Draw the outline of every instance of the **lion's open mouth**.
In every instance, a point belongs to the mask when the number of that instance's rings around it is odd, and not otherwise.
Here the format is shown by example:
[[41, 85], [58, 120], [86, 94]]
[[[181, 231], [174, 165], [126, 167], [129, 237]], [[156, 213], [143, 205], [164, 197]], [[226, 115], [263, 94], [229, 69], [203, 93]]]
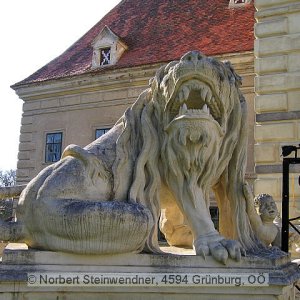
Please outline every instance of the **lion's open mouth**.
[[222, 128], [223, 118], [223, 104], [217, 96], [212, 90], [209, 85], [201, 81], [195, 79], [186, 82], [179, 87], [176, 92], [176, 95], [173, 94], [172, 99], [172, 103], [170, 109], [170, 121], [175, 119], [184, 117], [201, 118], [209, 118], [215, 120]]

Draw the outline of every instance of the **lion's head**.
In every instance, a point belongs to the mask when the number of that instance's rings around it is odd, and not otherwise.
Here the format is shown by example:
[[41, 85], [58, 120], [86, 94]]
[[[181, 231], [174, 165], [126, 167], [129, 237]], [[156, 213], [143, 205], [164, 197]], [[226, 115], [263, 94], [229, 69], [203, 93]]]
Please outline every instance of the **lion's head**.
[[226, 124], [233, 106], [234, 99], [231, 94], [233, 91], [237, 92], [236, 87], [241, 83], [241, 79], [236, 75], [229, 63], [222, 63], [215, 59], [205, 56], [195, 50], [184, 55], [180, 61], [171, 62], [167, 66], [160, 70], [156, 76], [153, 88], [159, 93], [161, 93], [161, 97], [164, 104], [164, 122], [169, 125], [177, 120], [187, 119], [198, 120], [204, 119], [217, 124], [215, 125], [223, 134], [226, 130]]
[[[139, 99], [126, 112], [121, 120], [124, 124], [124, 129], [117, 143], [117, 156], [114, 166], [114, 191], [117, 199], [127, 197], [131, 201], [140, 202], [150, 208], [156, 222], [159, 215], [159, 197], [158, 193], [161, 180], [167, 182], [175, 177], [178, 181], [178, 186], [188, 178], [190, 186], [199, 185], [208, 199], [209, 190], [214, 189], [221, 215], [221, 223], [226, 220], [227, 227], [225, 231], [225, 235], [239, 239], [246, 248], [253, 246], [255, 241], [246, 212], [242, 187], [244, 181], [247, 139], [245, 122], [246, 110], [246, 103], [239, 88], [241, 84], [241, 78], [236, 74], [231, 65], [206, 56], [195, 50], [186, 54], [180, 59], [160, 68], [150, 83], [150, 88], [140, 95]], [[147, 245], [151, 249], [155, 248], [155, 227]], [[131, 182], [129, 190], [121, 183], [124, 178]], [[177, 171], [179, 165], [183, 165], [183, 175], [179, 175]]]

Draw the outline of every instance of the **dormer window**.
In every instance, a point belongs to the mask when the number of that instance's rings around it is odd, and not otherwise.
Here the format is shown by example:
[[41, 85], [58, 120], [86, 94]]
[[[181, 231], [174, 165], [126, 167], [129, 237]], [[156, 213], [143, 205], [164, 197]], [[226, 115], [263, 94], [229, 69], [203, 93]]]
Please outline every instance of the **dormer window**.
[[100, 49], [100, 64], [101, 66], [108, 65], [111, 63], [111, 57], [110, 59], [111, 53], [111, 48], [109, 47], [110, 48], [106, 48]]
[[247, 4], [250, 4], [251, 2], [251, 0], [230, 0], [229, 3], [229, 7], [232, 8], [244, 6]]
[[94, 40], [92, 44], [93, 50], [92, 64], [92, 68], [96, 68], [103, 67], [116, 64], [124, 52], [127, 48], [126, 44], [108, 27], [106, 25], [103, 29]]

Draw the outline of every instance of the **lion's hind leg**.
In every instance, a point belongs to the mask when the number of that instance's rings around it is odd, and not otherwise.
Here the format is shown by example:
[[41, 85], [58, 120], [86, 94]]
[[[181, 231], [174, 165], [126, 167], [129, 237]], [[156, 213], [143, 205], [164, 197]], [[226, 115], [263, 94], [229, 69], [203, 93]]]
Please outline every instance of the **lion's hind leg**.
[[152, 216], [149, 210], [138, 204], [132, 204], [124, 202], [112, 201], [89, 201], [69, 199], [48, 200], [40, 210], [41, 216], [33, 218], [40, 224], [31, 223], [26, 225], [32, 239], [26, 243], [35, 248], [77, 253], [80, 254], [100, 254], [132, 252], [138, 252], [142, 250], [145, 242], [153, 225], [153, 221]]

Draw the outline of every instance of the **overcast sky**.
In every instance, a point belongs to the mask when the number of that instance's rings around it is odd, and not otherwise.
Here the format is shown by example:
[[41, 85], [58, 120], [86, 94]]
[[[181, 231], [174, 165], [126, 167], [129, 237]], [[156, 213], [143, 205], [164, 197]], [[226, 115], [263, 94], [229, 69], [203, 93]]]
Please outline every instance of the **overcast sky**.
[[5, 0], [0, 2], [0, 88], [0, 170], [16, 169], [17, 161], [18, 145], [23, 101], [19, 99], [15, 93], [9, 86], [24, 79], [59, 55], [83, 35], [116, 5], [121, 1], [119, 0], [88, 0], [84, 1], [68, 0], [51, 0], [46, 1], [36, 0]]

